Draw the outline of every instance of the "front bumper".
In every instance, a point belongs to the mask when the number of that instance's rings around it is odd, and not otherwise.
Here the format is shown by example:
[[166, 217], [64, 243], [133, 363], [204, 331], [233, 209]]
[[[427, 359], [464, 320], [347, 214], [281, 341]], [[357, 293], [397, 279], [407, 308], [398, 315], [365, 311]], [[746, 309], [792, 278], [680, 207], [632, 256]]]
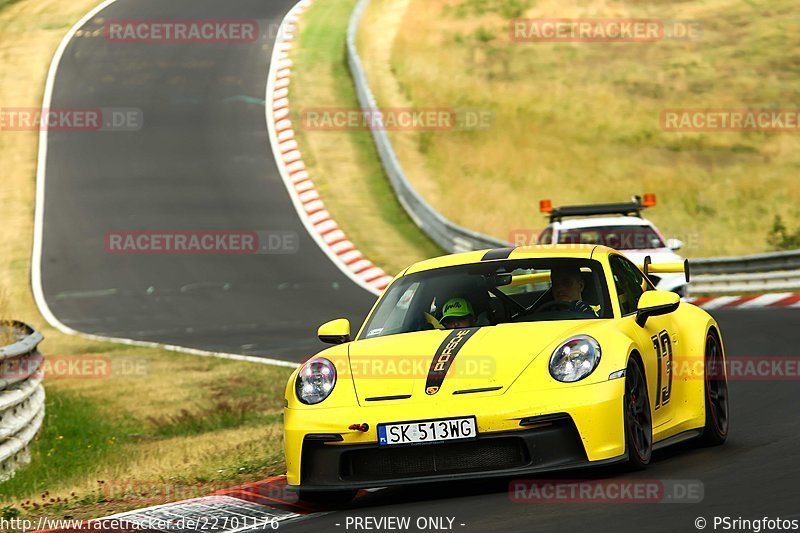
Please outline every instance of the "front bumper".
[[[426, 406], [401, 400], [379, 406], [320, 409], [284, 409], [284, 438], [288, 484], [311, 490], [318, 489], [361, 488], [477, 477], [518, 475], [604, 464], [625, 458], [622, 399], [624, 380], [619, 379], [586, 386], [549, 390], [534, 394], [505, 394]], [[377, 445], [377, 424], [427, 418], [447, 418], [476, 415], [478, 423], [478, 438], [468, 441], [384, 447]], [[351, 423], [369, 423], [370, 429], [365, 433], [346, 430]], [[541, 416], [548, 416], [547, 423], [535, 423]]]
[[[595, 464], [588, 461], [577, 430], [569, 417], [564, 415], [531, 429], [485, 434], [471, 440], [428, 444], [397, 446], [359, 445], [337, 446], [312, 437], [304, 442], [302, 462], [301, 486], [303, 490], [321, 490], [363, 488], [463, 479], [522, 475], [584, 467]], [[626, 459], [622, 456], [598, 463], [607, 464]]]

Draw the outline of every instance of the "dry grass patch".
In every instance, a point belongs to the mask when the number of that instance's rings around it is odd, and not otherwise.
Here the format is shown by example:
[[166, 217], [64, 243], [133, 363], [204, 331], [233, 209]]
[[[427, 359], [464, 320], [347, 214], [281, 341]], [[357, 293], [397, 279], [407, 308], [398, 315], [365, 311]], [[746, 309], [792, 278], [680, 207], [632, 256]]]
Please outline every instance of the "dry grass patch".
[[[296, 132], [308, 171], [329, 211], [348, 236], [367, 257], [393, 275], [412, 262], [441, 254], [441, 250], [419, 231], [398, 202], [382, 169], [369, 131], [324, 131], [304, 129], [300, 120], [296, 120]], [[345, 44], [345, 31], [355, 0], [330, 0], [316, 3], [303, 15], [299, 36], [291, 53], [294, 63], [290, 94], [293, 111], [299, 114], [305, 109], [323, 108], [358, 109], [358, 104], [346, 63]]]
[[[360, 45], [381, 106], [477, 107], [494, 113], [494, 127], [484, 130], [394, 134], [398, 154], [411, 180], [435, 207], [454, 222], [505, 239], [513, 229], [544, 227], [536, 205], [539, 198], [552, 198], [556, 204], [617, 201], [648, 191], [659, 195], [660, 206], [648, 214], [666, 233], [685, 239], [687, 256], [742, 254], [765, 250], [774, 212], [780, 212], [790, 229], [800, 225], [800, 182], [794, 177], [800, 164], [800, 135], [796, 133], [672, 133], [661, 130], [660, 111], [677, 108], [795, 108], [798, 95], [800, 17], [792, 1], [758, 2], [756, 6], [728, 0], [691, 1], [682, 3], [538, 0], [375, 0], [362, 25]], [[703, 25], [703, 38], [697, 42], [667, 40], [655, 43], [515, 43], [510, 40], [509, 19], [518, 15], [526, 17], [631, 17], [699, 20]], [[392, 43], [390, 61], [385, 60], [387, 41]]]
[[[214, 486], [239, 484], [284, 472], [281, 441], [281, 417], [283, 387], [291, 370], [249, 363], [222, 360], [92, 341], [64, 335], [45, 324], [34, 303], [29, 282], [38, 133], [0, 131], [0, 171], [4, 180], [0, 192], [0, 242], [4, 243], [0, 264], [0, 318], [23, 320], [45, 333], [40, 349], [49, 358], [80, 356], [111, 364], [111, 372], [80, 378], [46, 379], [47, 411], [43, 429], [32, 446], [33, 461], [11, 480], [0, 484], [0, 516], [9, 517], [19, 513], [30, 515], [92, 517], [137, 507], [154, 499], [176, 498], [178, 488], [204, 490]], [[0, 3], [0, 107], [38, 107], [41, 103], [45, 77], [57, 45], [70, 26], [94, 6], [98, 0], [19, 0]], [[154, 481], [160, 486], [134, 494], [110, 492], [102, 486], [128, 480], [144, 485]]]

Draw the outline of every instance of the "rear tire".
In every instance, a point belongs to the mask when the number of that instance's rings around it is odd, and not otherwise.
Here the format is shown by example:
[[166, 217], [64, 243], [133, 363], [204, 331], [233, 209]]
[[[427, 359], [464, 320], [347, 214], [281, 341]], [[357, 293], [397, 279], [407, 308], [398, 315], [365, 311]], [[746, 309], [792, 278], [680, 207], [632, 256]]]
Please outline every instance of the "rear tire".
[[298, 495], [301, 502], [308, 503], [317, 506], [326, 507], [343, 505], [348, 503], [354, 499], [358, 491], [354, 489], [352, 490], [338, 490], [310, 491], [300, 490]]
[[716, 333], [710, 331], [706, 340], [705, 354], [704, 391], [706, 420], [701, 441], [704, 445], [711, 446], [720, 445], [726, 441], [729, 429], [729, 410], [727, 378], [725, 372], [724, 358], [721, 343]]
[[646, 382], [641, 364], [637, 358], [632, 356], [629, 360], [626, 371], [624, 402], [624, 419], [625, 441], [628, 458], [628, 467], [633, 470], [642, 470], [649, 464], [652, 454], [653, 439], [652, 434], [652, 416]]

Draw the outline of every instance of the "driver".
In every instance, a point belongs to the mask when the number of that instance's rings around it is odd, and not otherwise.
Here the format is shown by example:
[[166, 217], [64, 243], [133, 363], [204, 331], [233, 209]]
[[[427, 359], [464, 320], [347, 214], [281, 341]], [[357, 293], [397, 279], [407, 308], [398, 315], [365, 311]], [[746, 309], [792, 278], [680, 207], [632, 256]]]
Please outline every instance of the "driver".
[[459, 297], [449, 299], [444, 305], [442, 317], [440, 323], [446, 329], [455, 329], [466, 328], [475, 326], [476, 321], [476, 317], [471, 304], [467, 299]]
[[582, 299], [582, 293], [585, 287], [585, 283], [578, 267], [567, 267], [556, 267], [551, 270], [551, 278], [552, 294], [555, 302], [565, 302], [569, 305], [569, 309], [574, 311], [596, 315], [593, 309], [586, 303]]

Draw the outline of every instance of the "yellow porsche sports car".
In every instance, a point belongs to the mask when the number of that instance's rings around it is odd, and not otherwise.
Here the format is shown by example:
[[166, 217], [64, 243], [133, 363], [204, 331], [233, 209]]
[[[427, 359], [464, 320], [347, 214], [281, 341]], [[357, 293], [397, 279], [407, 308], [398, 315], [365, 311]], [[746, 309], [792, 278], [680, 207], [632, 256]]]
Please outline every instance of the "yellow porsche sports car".
[[285, 394], [285, 450], [288, 482], [308, 501], [345, 501], [361, 488], [489, 476], [514, 476], [620, 462], [637, 469], [647, 466], [654, 449], [696, 437], [707, 444], [721, 444], [727, 438], [729, 413], [727, 380], [721, 334], [717, 322], [702, 309], [681, 301], [677, 294], [655, 290], [648, 273], [687, 272], [687, 263], [635, 265], [612, 248], [590, 245], [556, 245], [497, 249], [456, 254], [419, 262], [399, 273], [377, 302], [353, 339], [348, 320], [338, 319], [319, 327], [319, 338], [334, 345], [306, 361], [289, 379]]

